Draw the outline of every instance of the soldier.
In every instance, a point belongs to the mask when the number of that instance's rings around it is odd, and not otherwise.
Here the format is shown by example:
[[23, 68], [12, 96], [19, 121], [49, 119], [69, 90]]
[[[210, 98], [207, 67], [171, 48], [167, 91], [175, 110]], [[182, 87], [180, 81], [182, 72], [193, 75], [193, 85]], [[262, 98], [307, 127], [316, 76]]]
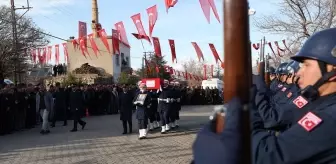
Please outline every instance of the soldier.
[[147, 137], [147, 133], [148, 115], [148, 110], [150, 110], [151, 104], [151, 96], [147, 90], [146, 87], [145, 83], [141, 83], [139, 87], [140, 91], [138, 93], [135, 98], [135, 101], [133, 102], [136, 107], [136, 117], [138, 121], [139, 131], [139, 139], [144, 139]]
[[180, 120], [179, 113], [181, 109], [181, 101], [182, 95], [180, 90], [180, 86], [179, 82], [175, 82], [174, 85], [173, 92], [174, 102], [172, 104], [173, 113], [172, 114], [174, 118], [174, 120], [176, 121], [172, 122], [172, 128], [177, 127], [179, 127], [179, 125], [178, 121]]
[[164, 81], [161, 88], [162, 88], [160, 92], [159, 91], [158, 106], [158, 110], [160, 114], [161, 126], [161, 133], [163, 134], [170, 130], [169, 122], [170, 110], [170, 105], [172, 97], [171, 89], [169, 86], [169, 82], [168, 80], [164, 80]]
[[[251, 110], [253, 116], [252, 129], [252, 145], [253, 159], [255, 164], [267, 164], [271, 163], [275, 164], [286, 163], [336, 163], [336, 154], [331, 152], [336, 152], [336, 140], [335, 142], [336, 132], [333, 130], [336, 125], [336, 80], [336, 28], [331, 28], [316, 33], [307, 40], [297, 55], [291, 58], [303, 64], [297, 74], [299, 78], [298, 84], [302, 92], [292, 103], [302, 110], [307, 110], [298, 121], [293, 124], [286, 130], [277, 136], [265, 130], [263, 121], [255, 110]], [[225, 128], [231, 130], [224, 130], [220, 135], [212, 134], [207, 126], [199, 133], [194, 145], [195, 163], [201, 163], [206, 160], [209, 163], [219, 163], [221, 159], [230, 157], [235, 159], [239, 156], [238, 151], [239, 141], [237, 138], [241, 137], [237, 128], [239, 127], [236, 123], [240, 123], [239, 117], [242, 107], [242, 105], [238, 99], [235, 99], [228, 105], [229, 107], [226, 120]], [[237, 154], [230, 154], [229, 150], [236, 150]], [[310, 103], [303, 97], [309, 97], [311, 101]], [[201, 152], [207, 152], [202, 155]]]
[[158, 111], [157, 113], [158, 105], [158, 93], [156, 91], [152, 90], [150, 91], [151, 97], [151, 107], [148, 112], [148, 116], [150, 121], [149, 125], [149, 129], [150, 131], [154, 129], [159, 128], [160, 125], [159, 124], [157, 120], [157, 115]]

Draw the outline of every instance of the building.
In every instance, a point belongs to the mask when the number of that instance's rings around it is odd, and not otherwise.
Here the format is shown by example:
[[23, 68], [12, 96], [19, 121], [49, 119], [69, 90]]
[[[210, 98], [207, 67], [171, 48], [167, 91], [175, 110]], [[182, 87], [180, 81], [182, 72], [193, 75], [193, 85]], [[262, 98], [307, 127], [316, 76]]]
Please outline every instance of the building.
[[117, 81], [122, 71], [123, 70], [131, 68], [130, 47], [123, 43], [119, 41], [120, 54], [112, 55], [112, 37], [108, 35], [108, 42], [110, 47], [111, 53], [109, 53], [107, 49], [104, 45], [100, 38], [94, 38], [95, 43], [97, 44], [98, 50], [98, 55], [96, 56], [93, 51], [92, 47], [89, 40], [87, 44], [88, 49], [88, 53], [85, 58], [82, 53], [80, 49], [74, 47], [70, 40], [67, 45], [68, 49], [68, 59], [67, 63], [68, 67], [68, 72], [71, 72], [77, 68], [81, 67], [82, 64], [87, 63], [92, 66], [98, 68], [105, 70], [105, 72], [113, 76], [115, 82]]

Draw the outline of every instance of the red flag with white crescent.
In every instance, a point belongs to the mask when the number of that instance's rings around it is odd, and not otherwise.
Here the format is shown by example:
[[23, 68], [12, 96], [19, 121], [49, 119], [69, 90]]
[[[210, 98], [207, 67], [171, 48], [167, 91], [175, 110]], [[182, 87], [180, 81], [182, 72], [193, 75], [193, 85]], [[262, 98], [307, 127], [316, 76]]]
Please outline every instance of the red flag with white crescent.
[[86, 37], [87, 35], [87, 24], [85, 22], [79, 21], [78, 26], [78, 30], [79, 34], [78, 32], [78, 38]]
[[119, 34], [118, 30], [116, 30], [112, 29], [112, 40], [113, 54], [120, 54], [120, 48], [119, 44], [120, 38], [119, 40], [120, 36], [120, 32]]
[[153, 42], [154, 46], [155, 54], [157, 57], [162, 57], [160, 44], [159, 39], [158, 37], [152, 37]]
[[130, 47], [127, 37], [126, 32], [124, 25], [122, 21], [121, 21], [117, 23], [116, 22], [115, 27], [119, 34], [120, 34], [118, 39], [120, 40], [125, 44]]
[[208, 0], [208, 2], [215, 16], [219, 23], [220, 23], [220, 20], [218, 12], [215, 4], [214, 0]]
[[169, 41], [170, 49], [171, 49], [172, 59], [172, 63], [174, 63], [174, 60], [177, 64], [176, 53], [174, 40], [170, 39], [167, 41]]
[[64, 55], [64, 61], [68, 61], [68, 50], [67, 43], [62, 43]]
[[217, 64], [219, 59], [219, 61], [221, 61], [220, 56], [219, 58], [218, 52], [217, 52], [215, 47], [214, 44], [210, 43], [209, 42], [209, 46], [212, 52], [216, 62]]
[[55, 47], [55, 63], [58, 64], [59, 64], [59, 44], [56, 44]]
[[52, 46], [48, 46], [48, 47], [47, 51], [48, 49], [47, 54], [46, 62], [50, 61], [52, 57]]
[[201, 7], [203, 11], [204, 15], [206, 18], [208, 23], [210, 23], [210, 4], [208, 0], [199, 0]]
[[152, 33], [156, 22], [157, 20], [158, 14], [157, 10], [157, 6], [155, 5], [147, 9], [148, 18], [149, 22], [149, 36], [152, 37]]
[[134, 33], [131, 34], [137, 39], [140, 40], [141, 39], [150, 40], [149, 36], [145, 36]]
[[96, 56], [98, 56], [98, 47], [94, 40], [93, 35], [92, 33], [88, 35], [88, 38], [93, 51]]
[[[139, 35], [141, 36], [145, 36], [145, 38], [147, 35], [145, 31], [141, 20], [141, 16], [139, 12], [138, 14], [136, 14], [132, 16], [131, 17], [131, 18], [133, 21], [137, 29]], [[146, 40], [151, 44], [150, 38], [149, 40], [147, 40], [147, 37]]]
[[204, 59], [203, 54], [200, 48], [197, 44], [196, 42], [191, 42], [196, 52], [197, 56], [200, 62], [202, 58], [204, 62]]
[[81, 38], [79, 38], [79, 47], [81, 51], [83, 56], [86, 58], [86, 53], [88, 53], [87, 46], [85, 44], [85, 38], [83, 37]]
[[111, 52], [107, 38], [107, 35], [105, 29], [102, 29], [98, 31], [98, 33], [100, 37], [101, 40], [108, 51], [110, 54]]
[[174, 7], [178, 1], [179, 0], [165, 0], [166, 12], [168, 13], [169, 8]]

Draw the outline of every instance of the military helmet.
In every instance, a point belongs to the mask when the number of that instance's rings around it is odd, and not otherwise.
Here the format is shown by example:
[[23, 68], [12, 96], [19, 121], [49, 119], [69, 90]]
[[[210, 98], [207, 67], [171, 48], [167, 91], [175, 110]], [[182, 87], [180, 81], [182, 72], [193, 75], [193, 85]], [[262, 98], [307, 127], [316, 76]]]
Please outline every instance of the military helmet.
[[269, 73], [271, 74], [275, 74], [275, 70], [276, 71], [274, 67], [269, 67]]
[[288, 71], [286, 71], [288, 75], [292, 75], [296, 73], [297, 73], [300, 68], [300, 63], [296, 61], [292, 61], [286, 66], [286, 70]]
[[276, 71], [276, 75], [277, 74], [283, 75], [285, 70], [288, 63], [286, 61], [285, 63], [281, 63], [278, 67]]
[[310, 59], [317, 60], [323, 62], [327, 64], [336, 65], [336, 28], [332, 28], [324, 30], [323, 30], [314, 34], [305, 42], [303, 46], [300, 50], [296, 55], [291, 58], [296, 61], [301, 62], [305, 59]]

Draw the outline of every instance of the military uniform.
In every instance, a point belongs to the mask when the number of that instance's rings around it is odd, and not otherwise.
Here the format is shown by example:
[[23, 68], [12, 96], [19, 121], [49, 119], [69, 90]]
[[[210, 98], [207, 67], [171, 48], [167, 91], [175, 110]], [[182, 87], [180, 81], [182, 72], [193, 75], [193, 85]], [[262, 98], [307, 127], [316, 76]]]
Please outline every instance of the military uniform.
[[[136, 96], [135, 99], [135, 101], [133, 102], [136, 107], [136, 119], [138, 120], [139, 134], [139, 139], [143, 139], [146, 138], [147, 134], [148, 116], [148, 111], [150, 110], [151, 102], [151, 96], [148, 91], [144, 90], [140, 90]], [[145, 88], [145, 84], [140, 84], [143, 85]]]
[[160, 114], [161, 124], [161, 133], [164, 133], [170, 130], [170, 125], [169, 127], [170, 119], [170, 115], [172, 99], [173, 98], [171, 88], [167, 85], [169, 85], [169, 82], [165, 80], [164, 83], [164, 84], [160, 92], [159, 91], [158, 104], [158, 110]]

